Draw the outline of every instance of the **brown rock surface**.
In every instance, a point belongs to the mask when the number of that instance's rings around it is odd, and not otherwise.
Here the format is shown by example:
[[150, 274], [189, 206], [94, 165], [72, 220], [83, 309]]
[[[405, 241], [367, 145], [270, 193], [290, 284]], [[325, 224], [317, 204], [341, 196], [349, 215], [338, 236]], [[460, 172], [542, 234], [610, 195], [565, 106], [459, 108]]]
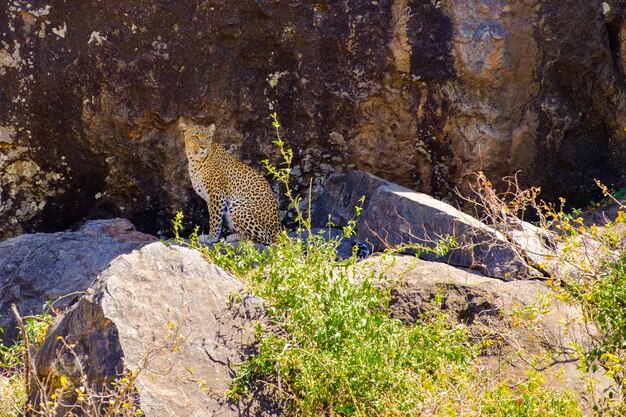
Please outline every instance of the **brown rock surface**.
[[[602, 2], [602, 6], [605, 17], [609, 43], [619, 88], [618, 98], [622, 103], [626, 102], [626, 77], [625, 73], [626, 63], [626, 1], [622, 0], [609, 0]], [[620, 134], [611, 136], [610, 141], [611, 146], [614, 150], [614, 154], [613, 163], [619, 164], [622, 173], [626, 164], [626, 158], [622, 157], [626, 154], [626, 140], [624, 140], [624, 134], [622, 131]], [[626, 127], [626, 112], [620, 111], [614, 115], [617, 127]]]
[[505, 0], [501, 2], [406, 0], [332, 2], [210, 1], [179, 2], [150, 0], [139, 3], [122, 2], [17, 0], [0, 9], [0, 177], [0, 238], [30, 231], [61, 230], [84, 218], [121, 216], [130, 218], [141, 231], [167, 231], [172, 213], [183, 208], [190, 221], [206, 225], [206, 210], [187, 179], [183, 147], [173, 122], [181, 115], [218, 126], [218, 140], [242, 159], [260, 168], [260, 159], [277, 158], [266, 114], [277, 111], [285, 127], [285, 137], [295, 152], [295, 171], [302, 186], [333, 171], [356, 167], [429, 194], [444, 195], [456, 185], [464, 185], [464, 175], [481, 167], [494, 180], [521, 168], [524, 180], [543, 187], [546, 196], [566, 195], [586, 202], [595, 176], [609, 183], [614, 173], [624, 173], [623, 92], [623, 62], [620, 48], [622, 19], [609, 14], [611, 31], [606, 30], [602, 3], [579, 0], [553, 2]]

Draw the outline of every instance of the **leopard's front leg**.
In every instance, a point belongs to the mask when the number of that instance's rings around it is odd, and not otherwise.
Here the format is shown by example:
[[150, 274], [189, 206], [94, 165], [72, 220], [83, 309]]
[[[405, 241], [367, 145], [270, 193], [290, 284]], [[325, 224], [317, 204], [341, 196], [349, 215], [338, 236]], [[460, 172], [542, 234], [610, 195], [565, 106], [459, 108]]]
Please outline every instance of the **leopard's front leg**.
[[224, 211], [226, 207], [226, 199], [225, 195], [221, 194], [219, 195], [211, 195], [208, 202], [209, 220], [209, 235], [199, 235], [199, 242], [206, 245], [212, 244], [218, 241], [221, 233]]

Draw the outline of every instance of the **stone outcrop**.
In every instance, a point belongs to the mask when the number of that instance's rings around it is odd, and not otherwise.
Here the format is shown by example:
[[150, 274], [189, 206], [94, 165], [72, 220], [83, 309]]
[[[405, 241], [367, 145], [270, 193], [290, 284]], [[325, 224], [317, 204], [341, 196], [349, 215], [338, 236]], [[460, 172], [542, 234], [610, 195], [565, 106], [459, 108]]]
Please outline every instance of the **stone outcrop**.
[[156, 240], [153, 236], [135, 231], [133, 225], [126, 219], [89, 221], [77, 230], [47, 234], [43, 233], [27, 234], [0, 242], [0, 325], [4, 330], [2, 337], [7, 344], [16, 336], [15, 322], [10, 306], [14, 303], [21, 315], [40, 314], [46, 302], [53, 301], [55, 308], [60, 309], [76, 301], [113, 259], [122, 254], [128, 253]]
[[575, 0], [555, 2], [505, 0], [500, 2], [411, 0], [330, 2], [206, 1], [132, 3], [115, 0], [106, 5], [80, 0], [17, 0], [0, 9], [0, 84], [0, 239], [25, 232], [62, 230], [86, 218], [126, 216], [142, 231], [166, 233], [172, 213], [182, 209], [190, 222], [206, 226], [206, 209], [187, 178], [183, 145], [174, 124], [181, 114], [201, 123], [217, 123], [217, 140], [243, 160], [259, 168], [261, 159], [277, 160], [268, 113], [278, 112], [288, 145], [295, 150], [294, 175], [302, 187], [335, 171], [358, 168], [431, 195], [445, 196], [455, 185], [464, 186], [466, 174], [482, 168], [494, 181], [519, 169], [525, 182], [542, 186], [546, 197], [562, 196], [587, 203], [594, 176], [610, 183], [614, 174], [625, 173], [623, 51], [623, 2]]
[[[476, 272], [455, 268], [445, 264], [425, 261], [412, 257], [377, 258], [367, 259], [364, 264], [381, 272], [390, 280], [398, 280], [400, 284], [393, 288], [390, 310], [392, 315], [407, 324], [414, 323], [423, 314], [436, 309], [446, 310], [461, 323], [467, 325], [476, 339], [481, 340], [491, 339], [492, 343], [487, 345], [479, 357], [481, 367], [498, 379], [504, 376], [511, 382], [516, 378], [526, 379], [525, 371], [531, 366], [545, 375], [549, 386], [566, 388], [575, 392], [583, 409], [591, 410], [594, 401], [616, 393], [619, 387], [601, 370], [587, 374], [581, 370], [577, 349], [592, 347], [595, 328], [584, 320], [580, 306], [560, 301], [549, 287], [538, 281], [521, 281], [505, 282], [488, 278]], [[436, 295], [441, 297], [441, 302], [435, 304]], [[595, 380], [595, 384], [588, 384], [589, 379]]]
[[[539, 271], [533, 270], [523, 249], [530, 245], [513, 245], [505, 235], [447, 204], [425, 194], [419, 193], [364, 172], [352, 171], [345, 174], [336, 174], [327, 181], [324, 192], [318, 198], [312, 220], [314, 226], [322, 227], [330, 221], [337, 226], [345, 226], [352, 217], [356, 219], [356, 237], [372, 248], [375, 252], [405, 244], [417, 244], [433, 249], [438, 242], [448, 236], [453, 236], [456, 246], [443, 256], [424, 250], [420, 256], [425, 259], [448, 263], [452, 265], [479, 270], [486, 275], [508, 281], [540, 276]], [[521, 232], [518, 241], [525, 237], [538, 237], [533, 232]], [[364, 196], [361, 214], [357, 217], [355, 208]]]
[[[115, 380], [127, 370], [137, 370], [132, 396], [146, 416], [179, 415], [257, 416], [281, 415], [280, 406], [267, 397], [258, 396], [250, 403], [232, 403], [226, 400], [225, 393], [234, 374], [234, 364], [241, 363], [254, 351], [254, 325], [264, 318], [261, 301], [248, 296], [231, 303], [233, 294], [240, 294], [243, 285], [219, 268], [207, 263], [199, 252], [176, 246], [152, 243], [132, 253], [116, 258], [79, 302], [74, 305], [52, 326], [37, 355], [36, 368], [49, 394], [66, 383], [64, 401], [69, 409], [76, 399], [75, 387], [88, 386], [87, 392], [106, 396], [106, 391], [98, 391], [103, 381]], [[550, 385], [567, 387], [575, 392], [582, 407], [589, 410], [593, 405], [593, 398], [603, 398], [616, 388], [601, 371], [587, 375], [578, 369], [577, 347], [591, 347], [594, 330], [583, 318], [580, 308], [557, 299], [548, 286], [538, 281], [505, 282], [489, 278], [475, 272], [408, 256], [375, 256], [357, 266], [386, 279], [379, 284], [393, 286], [389, 314], [409, 325], [431, 309], [449, 311], [458, 322], [467, 325], [475, 339], [489, 340], [478, 359], [480, 368], [497, 380], [523, 378], [526, 370], [533, 367], [544, 374]], [[41, 393], [33, 392], [30, 399], [35, 405]], [[592, 388], [586, 384], [589, 377], [597, 380]]]
[[[611, 0], [602, 2], [602, 6], [606, 21], [606, 26], [610, 48], [616, 74], [617, 82], [619, 89], [618, 97], [623, 104], [626, 99], [626, 76], [625, 72], [626, 64], [626, 1], [622, 0]], [[610, 144], [615, 150], [616, 155], [626, 155], [626, 143], [623, 134], [610, 137]], [[626, 126], [626, 114], [622, 111], [615, 114], [616, 122], [618, 126]], [[621, 162], [622, 172], [625, 164], [624, 157]]]
[[[225, 395], [234, 372], [234, 364], [243, 362], [254, 349], [254, 324], [264, 317], [261, 301], [249, 296], [231, 304], [232, 295], [242, 291], [242, 285], [219, 268], [207, 263], [198, 252], [181, 247], [152, 243], [130, 254], [120, 256], [101, 274], [93, 287], [53, 325], [37, 355], [36, 366], [39, 377], [50, 391], [59, 388], [62, 374], [68, 386], [63, 401], [70, 407], [76, 398], [74, 387], [88, 385], [88, 392], [96, 392], [103, 381], [116, 379], [126, 370], [138, 370], [132, 395], [146, 416], [179, 415], [251, 416], [281, 415], [280, 407], [268, 397], [256, 396], [252, 403], [242, 404], [227, 402]], [[576, 393], [582, 407], [589, 410], [593, 398], [602, 398], [616, 388], [601, 371], [588, 375], [579, 370], [576, 346], [587, 348], [591, 346], [594, 331], [584, 320], [579, 307], [558, 300], [544, 283], [537, 281], [504, 282], [486, 277], [479, 273], [408, 256], [375, 256], [365, 261], [358, 267], [385, 279], [383, 285], [393, 284], [390, 314], [408, 325], [432, 309], [448, 310], [459, 323], [466, 324], [476, 339], [492, 339], [478, 358], [481, 369], [498, 380], [524, 378], [524, 371], [532, 367], [544, 374], [551, 385], [567, 387]], [[589, 376], [597, 380], [591, 389], [586, 383]], [[40, 393], [32, 392], [31, 401], [37, 403]], [[441, 304], [433, 304], [438, 296]]]
[[[36, 364], [39, 376], [50, 390], [63, 385], [58, 382], [62, 375], [74, 386], [86, 385], [94, 392], [107, 393], [102, 390], [102, 382], [115, 380], [126, 370], [137, 370], [135, 400], [147, 417], [176, 416], [234, 416], [257, 415], [253, 404], [240, 405], [228, 403], [226, 396], [236, 365], [247, 358], [254, 340], [254, 322], [263, 318], [260, 300], [249, 297], [231, 305], [229, 298], [242, 289], [242, 284], [219, 268], [206, 262], [199, 252], [182, 247], [153, 243], [136, 252], [118, 257], [99, 277], [97, 282], [78, 303], [69, 310], [50, 330], [37, 356]], [[76, 393], [70, 388], [64, 395], [65, 404], [74, 404]], [[33, 392], [31, 402], [37, 403], [37, 392]], [[263, 415], [271, 415], [272, 408], [268, 407]], [[72, 345], [72, 352], [63, 346]]]
[[[354, 236], [346, 237], [343, 230], [338, 228], [332, 228], [328, 227], [324, 228], [311, 228], [311, 233], [322, 238], [327, 241], [334, 240], [337, 244], [336, 249], [337, 259], [346, 259], [351, 257], [354, 251], [358, 259], [359, 258], [365, 258], [372, 254], [372, 250], [371, 246], [364, 243]], [[295, 231], [288, 234], [293, 238], [301, 238], [305, 243], [309, 237], [309, 234], [307, 230], [299, 232]]]

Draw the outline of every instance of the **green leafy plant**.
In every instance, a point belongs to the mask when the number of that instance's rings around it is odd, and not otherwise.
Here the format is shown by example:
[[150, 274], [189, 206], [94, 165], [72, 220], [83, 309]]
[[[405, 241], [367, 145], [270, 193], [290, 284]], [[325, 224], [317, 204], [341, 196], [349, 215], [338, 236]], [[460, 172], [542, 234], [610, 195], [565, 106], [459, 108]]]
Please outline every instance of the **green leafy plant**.
[[277, 166], [273, 164], [267, 159], [262, 161], [267, 171], [276, 181], [284, 186], [285, 191], [285, 195], [296, 215], [295, 222], [298, 226], [297, 231], [310, 230], [310, 206], [307, 214], [300, 209], [302, 198], [294, 193], [290, 184], [291, 164], [293, 160], [293, 150], [286, 147], [280, 132], [280, 125], [276, 112], [269, 115], [272, 119], [272, 125], [275, 130], [275, 139], [272, 143], [277, 146], [282, 158], [282, 162]]
[[492, 390], [487, 392], [481, 405], [481, 416], [488, 417], [502, 416], [511, 417], [557, 417], [564, 416], [579, 417], [584, 415], [577, 406], [576, 400], [571, 393], [567, 392], [556, 393], [546, 389], [546, 380], [544, 375], [539, 372], [531, 370], [527, 372], [526, 378], [516, 383], [506, 382], [500, 383]]
[[361, 273], [355, 276], [355, 257], [340, 262], [335, 259], [334, 244], [313, 236], [305, 242], [284, 238], [270, 248], [269, 260], [247, 278], [252, 292], [265, 300], [272, 325], [259, 334], [258, 353], [239, 372], [230, 391], [234, 398], [247, 392], [252, 382], [260, 379], [279, 394], [289, 398], [291, 411], [298, 415], [381, 415], [394, 412], [418, 412], [420, 405], [419, 386], [444, 387], [454, 379], [456, 373], [469, 364], [476, 352], [469, 342], [466, 327], [452, 324], [444, 313], [425, 316], [419, 324], [408, 326], [389, 316], [390, 291], [375, 284], [373, 276]]
[[[136, 400], [135, 382], [140, 370], [128, 370], [116, 380], [102, 382], [100, 387], [89, 386], [83, 374], [79, 381], [62, 374], [53, 374], [45, 381], [41, 381], [35, 367], [34, 354], [40, 347], [52, 321], [55, 311], [53, 301], [45, 304], [43, 312], [38, 315], [21, 317], [14, 306], [13, 309], [20, 331], [18, 340], [10, 345], [0, 344], [0, 417], [21, 417], [25, 415], [45, 417], [88, 415], [96, 417], [127, 417], [144, 415]], [[73, 351], [73, 344], [67, 343], [62, 337], [57, 338], [62, 346], [73, 354], [80, 369], [81, 358]], [[37, 404], [30, 404], [28, 397], [35, 394], [39, 397]], [[67, 398], [73, 398], [74, 402], [68, 402]]]
[[583, 293], [579, 294], [587, 319], [596, 325], [600, 330], [593, 347], [584, 353], [585, 366], [595, 371], [600, 365], [605, 371], [606, 375], [616, 381], [616, 389], [612, 391], [596, 406], [598, 410], [606, 412], [610, 415], [626, 415], [626, 286], [626, 252], [622, 252], [620, 258], [607, 265], [607, 271], [596, 282], [588, 282], [576, 288]]
[[[27, 399], [29, 385], [26, 373], [30, 365], [30, 349], [38, 349], [52, 320], [51, 309], [51, 304], [47, 304], [44, 308], [44, 312], [40, 315], [24, 317], [18, 317], [22, 328], [18, 338], [14, 343], [7, 345], [0, 343], [0, 417], [15, 417], [23, 415], [23, 407]], [[4, 331], [0, 327], [0, 335]]]

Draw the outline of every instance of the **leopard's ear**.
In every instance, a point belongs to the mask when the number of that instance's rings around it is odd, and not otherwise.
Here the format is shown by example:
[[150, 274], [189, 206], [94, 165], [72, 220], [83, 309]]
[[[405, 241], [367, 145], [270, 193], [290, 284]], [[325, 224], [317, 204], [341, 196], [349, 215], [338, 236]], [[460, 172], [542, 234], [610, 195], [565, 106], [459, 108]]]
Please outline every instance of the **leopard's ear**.
[[181, 122], [178, 126], [181, 131], [184, 132], [189, 129], [188, 128], [188, 127], [185, 123]]
[[215, 133], [216, 127], [214, 123], [213, 123], [208, 127], [208, 131], [210, 135], [213, 135]]

